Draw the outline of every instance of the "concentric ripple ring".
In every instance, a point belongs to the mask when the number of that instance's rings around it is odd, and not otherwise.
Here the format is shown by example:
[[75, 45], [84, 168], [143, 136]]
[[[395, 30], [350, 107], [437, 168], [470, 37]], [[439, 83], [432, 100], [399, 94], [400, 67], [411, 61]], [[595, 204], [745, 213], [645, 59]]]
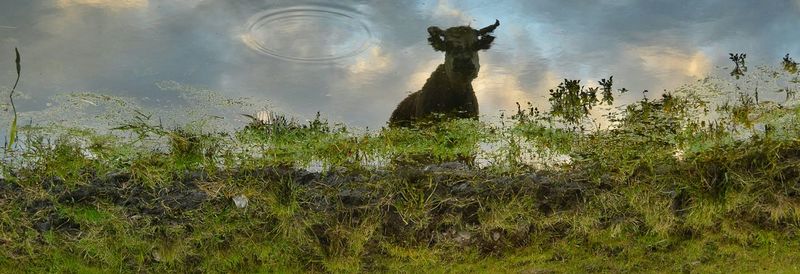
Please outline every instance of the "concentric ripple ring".
[[372, 34], [368, 26], [358, 12], [348, 10], [341, 8], [316, 5], [305, 5], [265, 10], [254, 15], [248, 20], [245, 33], [241, 40], [250, 48], [261, 54], [285, 60], [297, 62], [328, 62], [355, 56], [369, 48], [372, 40]]

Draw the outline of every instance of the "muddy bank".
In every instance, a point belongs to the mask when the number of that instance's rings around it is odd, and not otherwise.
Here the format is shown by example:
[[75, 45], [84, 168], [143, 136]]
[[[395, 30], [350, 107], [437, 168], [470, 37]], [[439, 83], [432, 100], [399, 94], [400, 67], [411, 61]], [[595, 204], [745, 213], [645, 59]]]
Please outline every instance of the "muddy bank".
[[[523, 244], [530, 228], [511, 231], [495, 229], [489, 233], [475, 234], [482, 226], [478, 213], [492, 211], [492, 207], [512, 199], [523, 200], [526, 209], [536, 211], [523, 213], [533, 215], [546, 215], [572, 208], [579, 204], [592, 188], [589, 184], [567, 179], [557, 179], [555, 175], [535, 172], [511, 175], [491, 175], [458, 163], [445, 163], [418, 167], [408, 167], [391, 170], [357, 171], [338, 169], [323, 173], [284, 167], [271, 167], [249, 170], [233, 170], [210, 174], [198, 171], [174, 175], [172, 182], [163, 186], [150, 187], [134, 178], [131, 173], [123, 171], [99, 175], [86, 172], [87, 182], [66, 182], [59, 178], [47, 178], [38, 186], [20, 186], [9, 180], [0, 180], [0, 195], [3, 199], [23, 206], [32, 227], [40, 232], [59, 231], [71, 234], [79, 234], [82, 227], [57, 209], [66, 206], [93, 206], [112, 204], [121, 208], [129, 218], [148, 217], [152, 224], [176, 224], [192, 222], [192, 212], [202, 208], [208, 211], [236, 209], [232, 196], [245, 186], [295, 201], [274, 201], [278, 203], [297, 202], [304, 210], [325, 216], [326, 221], [315, 223], [308, 230], [322, 243], [330, 242], [329, 228], [335, 225], [357, 224], [367, 219], [380, 219], [380, 237], [397, 241], [427, 242], [431, 244], [445, 240], [459, 244], [471, 244], [491, 242], [490, 247], [504, 241], [508, 244]], [[225, 195], [210, 190], [204, 186], [211, 183], [225, 189]], [[26, 195], [32, 189], [40, 191], [45, 195]], [[259, 205], [251, 203], [249, 207], [268, 207], [272, 205]]]

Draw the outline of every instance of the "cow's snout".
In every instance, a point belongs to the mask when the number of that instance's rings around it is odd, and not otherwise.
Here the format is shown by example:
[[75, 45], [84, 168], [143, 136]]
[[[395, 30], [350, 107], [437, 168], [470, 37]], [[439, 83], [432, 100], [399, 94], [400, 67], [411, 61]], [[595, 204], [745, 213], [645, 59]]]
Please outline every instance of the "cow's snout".
[[455, 71], [462, 72], [471, 72], [475, 71], [476, 68], [474, 64], [470, 58], [456, 58], [454, 61], [453, 68]]

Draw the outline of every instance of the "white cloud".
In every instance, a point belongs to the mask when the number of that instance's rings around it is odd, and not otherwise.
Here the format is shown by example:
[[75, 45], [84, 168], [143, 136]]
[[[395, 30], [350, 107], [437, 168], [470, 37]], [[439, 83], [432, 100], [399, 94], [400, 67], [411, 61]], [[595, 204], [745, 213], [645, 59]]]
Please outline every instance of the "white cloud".
[[394, 61], [392, 57], [379, 46], [374, 46], [366, 52], [358, 56], [352, 64], [347, 67], [352, 81], [359, 81], [362, 76], [369, 74], [381, 74], [388, 73], [394, 66]]
[[678, 79], [687, 80], [691, 78], [696, 78], [703, 77], [708, 74], [712, 66], [710, 58], [702, 52], [698, 50], [681, 49], [662, 46], [628, 46], [626, 53], [641, 60], [641, 66], [647, 71], [657, 76], [663, 80], [674, 80]]
[[438, 18], [447, 17], [457, 19], [466, 22], [469, 18], [463, 11], [456, 8], [451, 4], [449, 0], [439, 0], [436, 7], [433, 12], [434, 17]]
[[544, 72], [542, 80], [537, 82], [533, 90], [526, 90], [521, 85], [521, 76], [511, 70], [501, 74], [495, 73], [491, 73], [492, 69], [492, 64], [485, 64], [481, 66], [482, 75], [472, 82], [481, 108], [481, 113], [486, 116], [492, 117], [497, 115], [501, 110], [505, 110], [509, 114], [513, 114], [516, 109], [516, 103], [520, 103], [524, 107], [530, 102], [541, 110], [547, 105], [547, 98], [542, 96], [536, 97], [535, 94], [539, 94], [558, 85], [560, 79], [554, 72], [550, 71]]

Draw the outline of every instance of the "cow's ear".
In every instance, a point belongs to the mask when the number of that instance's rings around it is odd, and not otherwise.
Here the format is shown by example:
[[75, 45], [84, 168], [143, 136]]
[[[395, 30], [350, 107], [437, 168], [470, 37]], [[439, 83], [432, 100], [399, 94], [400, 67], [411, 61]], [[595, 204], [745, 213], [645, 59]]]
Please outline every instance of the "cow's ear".
[[429, 36], [428, 40], [433, 48], [438, 51], [445, 51], [446, 47], [444, 39], [444, 31], [438, 27], [434, 26], [430, 26], [427, 30], [430, 36]]
[[495, 37], [490, 34], [500, 25], [497, 19], [495, 23], [486, 27], [476, 31], [477, 32], [478, 40], [475, 46], [475, 50], [486, 50], [490, 48], [493, 41], [494, 41]]
[[479, 36], [479, 38], [475, 45], [475, 50], [487, 50], [491, 47], [493, 40], [494, 42], [495, 37], [491, 35], [482, 35], [484, 36]]

